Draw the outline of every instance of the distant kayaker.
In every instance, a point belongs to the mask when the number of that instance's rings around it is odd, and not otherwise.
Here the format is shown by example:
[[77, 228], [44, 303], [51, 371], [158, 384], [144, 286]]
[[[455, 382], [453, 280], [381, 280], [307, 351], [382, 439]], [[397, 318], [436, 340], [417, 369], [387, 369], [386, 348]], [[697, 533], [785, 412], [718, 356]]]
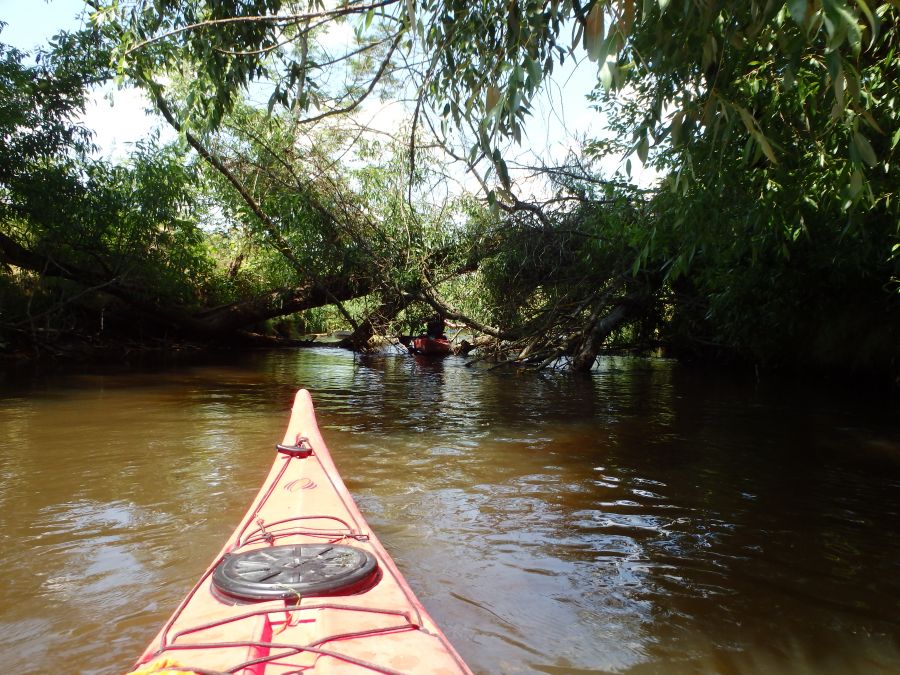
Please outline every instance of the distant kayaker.
[[444, 333], [445, 320], [443, 316], [439, 314], [435, 314], [426, 324], [426, 335], [430, 338], [444, 338], [446, 337]]

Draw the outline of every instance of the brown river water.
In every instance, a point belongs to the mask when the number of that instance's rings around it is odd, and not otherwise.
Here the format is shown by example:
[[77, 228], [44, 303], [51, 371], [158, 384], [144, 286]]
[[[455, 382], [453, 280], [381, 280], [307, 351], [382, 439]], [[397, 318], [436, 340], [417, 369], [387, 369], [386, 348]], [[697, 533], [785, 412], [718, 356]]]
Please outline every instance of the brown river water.
[[311, 389], [326, 441], [349, 488], [408, 581], [474, 671], [482, 673], [900, 673], [900, 409], [896, 400], [830, 386], [755, 380], [687, 369], [665, 360], [609, 359], [593, 377], [520, 375], [467, 367], [460, 357], [433, 362], [400, 355], [357, 358], [341, 350], [260, 353], [202, 364], [0, 375], [0, 652], [5, 673], [123, 673], [130, 666], [235, 527], [269, 468], [296, 388]]

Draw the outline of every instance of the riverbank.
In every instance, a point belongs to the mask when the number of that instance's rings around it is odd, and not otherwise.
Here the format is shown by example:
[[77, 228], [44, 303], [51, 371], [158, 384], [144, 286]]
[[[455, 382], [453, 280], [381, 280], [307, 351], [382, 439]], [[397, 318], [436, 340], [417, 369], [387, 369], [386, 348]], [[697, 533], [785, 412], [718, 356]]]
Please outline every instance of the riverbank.
[[[130, 331], [119, 325], [100, 333], [82, 331], [20, 332], [13, 344], [0, 342], [0, 368], [63, 366], [67, 364], [138, 363], [159, 363], [200, 361], [209, 356], [266, 350], [332, 347], [346, 347], [350, 331], [298, 334], [292, 331], [278, 330], [233, 332], [220, 339], [206, 340], [143, 330]], [[724, 371], [740, 379], [767, 380], [789, 380], [838, 384], [847, 386], [873, 389], [900, 396], [900, 361], [881, 366], [792, 364], [784, 361], [776, 367], [764, 367], [720, 345], [695, 344], [689, 349], [683, 344], [656, 344], [651, 355], [629, 348], [610, 347], [601, 351], [599, 359], [615, 356], [649, 356], [655, 354], [675, 359], [687, 367], [701, 371]], [[491, 353], [498, 352], [494, 339], [470, 337], [475, 351], [463, 349], [458, 352], [472, 360], [493, 362], [477, 347], [486, 348], [480, 340], [488, 340]], [[394, 338], [384, 337], [375, 351], [405, 351]], [[509, 368], [518, 370], [518, 364], [510, 363]]]
[[136, 339], [126, 336], [89, 336], [74, 334], [58, 337], [51, 341], [35, 341], [30, 345], [19, 344], [14, 347], [0, 348], [0, 365], [11, 365], [33, 363], [99, 363], [111, 360], [123, 363], [150, 358], [159, 358], [175, 356], [190, 358], [210, 353], [221, 353], [245, 350], [278, 349], [333, 345], [340, 341], [326, 336], [310, 336], [303, 339], [292, 339], [274, 335], [247, 332], [234, 334], [223, 340], [205, 341], [194, 339], [159, 337]]
[[[138, 340], [121, 336], [100, 338], [71, 335], [53, 342], [14, 349], [0, 348], [0, 369], [51, 369], [114, 363], [123, 365], [197, 363], [216, 358], [261, 351], [345, 347], [346, 331], [332, 333], [308, 334], [299, 339], [260, 333], [238, 333], [226, 340], [206, 341], [162, 337]], [[687, 368], [701, 372], [729, 373], [739, 381], [789, 381], [819, 383], [880, 391], [893, 396], [900, 396], [900, 368], [864, 371], [834, 368], [792, 367], [765, 368], [720, 349], [669, 356]], [[635, 351], [612, 348], [601, 353], [599, 359], [627, 356], [643, 356]], [[386, 338], [380, 350], [385, 353], [407, 353]], [[475, 352], [468, 360], [485, 360]], [[665, 355], [667, 350], [656, 350]]]

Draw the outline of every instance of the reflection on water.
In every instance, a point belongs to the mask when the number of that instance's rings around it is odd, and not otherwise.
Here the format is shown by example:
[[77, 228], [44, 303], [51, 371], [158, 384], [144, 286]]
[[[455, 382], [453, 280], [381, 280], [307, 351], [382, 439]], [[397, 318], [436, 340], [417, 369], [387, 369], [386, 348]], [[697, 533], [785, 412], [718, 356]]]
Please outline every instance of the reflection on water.
[[72, 672], [115, 673], [127, 669], [236, 525], [268, 468], [295, 388], [311, 388], [326, 439], [350, 489], [417, 593], [475, 671], [504, 673], [893, 672], [900, 670], [900, 425], [896, 404], [837, 390], [754, 384], [688, 371], [664, 361], [612, 360], [592, 378], [503, 374], [465, 367], [461, 359], [434, 361], [397, 356], [356, 358], [335, 349], [254, 355], [239, 363], [173, 368], [161, 373], [115, 371], [9, 379], [0, 386], [0, 647], [8, 671], [55, 672], [62, 658]]

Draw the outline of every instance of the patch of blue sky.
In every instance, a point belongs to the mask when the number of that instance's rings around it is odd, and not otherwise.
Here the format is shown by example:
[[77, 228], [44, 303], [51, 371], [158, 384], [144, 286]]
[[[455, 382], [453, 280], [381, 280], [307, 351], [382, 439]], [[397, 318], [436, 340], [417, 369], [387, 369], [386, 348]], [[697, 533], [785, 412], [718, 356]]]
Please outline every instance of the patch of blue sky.
[[[134, 88], [118, 88], [111, 83], [94, 89], [80, 121], [93, 132], [98, 156], [117, 161], [128, 156], [136, 144], [147, 139], [158, 132], [165, 138], [174, 138], [175, 134], [161, 125], [160, 119], [149, 111], [150, 102], [142, 92]], [[38, 48], [47, 46], [52, 37], [61, 31], [75, 31], [85, 26], [89, 20], [83, 0], [0, 0], [0, 21], [6, 24], [0, 35], [0, 41], [32, 55]]]
[[[548, 187], [532, 177], [534, 166], [558, 165], [579, 154], [582, 141], [587, 139], [605, 137], [610, 133], [603, 114], [592, 107], [586, 97], [598, 82], [598, 67], [582, 53], [583, 59], [571, 60], [554, 72], [532, 104], [532, 113], [527, 120], [521, 144], [509, 143], [503, 152], [521, 199], [539, 199], [548, 195]], [[165, 141], [176, 136], [151, 110], [147, 97], [140, 90], [106, 85], [95, 90], [81, 121], [93, 131], [99, 155], [114, 160], [124, 159], [136, 143], [159, 132]], [[2, 41], [28, 53], [45, 44], [60, 30], [77, 30], [89, 20], [83, 0], [0, 0], [0, 21], [7, 24], [0, 35]], [[396, 132], [411, 115], [411, 104], [397, 100], [387, 101], [374, 98], [356, 112], [357, 123], [370, 125], [378, 133]], [[326, 48], [338, 50], [352, 38], [352, 27], [345, 23], [321, 37]], [[636, 156], [631, 156], [632, 181], [643, 188], [651, 185], [658, 178], [655, 173], [643, 167]], [[610, 156], [600, 162], [601, 177], [608, 178], [623, 170], [626, 157]], [[457, 177], [460, 189], [479, 192], [481, 186], [472, 176], [468, 176], [459, 168], [448, 170], [448, 178]], [[263, 101], [272, 92], [270, 88], [260, 84], [251, 87], [251, 97]], [[489, 167], [483, 162], [476, 170], [483, 176]]]

